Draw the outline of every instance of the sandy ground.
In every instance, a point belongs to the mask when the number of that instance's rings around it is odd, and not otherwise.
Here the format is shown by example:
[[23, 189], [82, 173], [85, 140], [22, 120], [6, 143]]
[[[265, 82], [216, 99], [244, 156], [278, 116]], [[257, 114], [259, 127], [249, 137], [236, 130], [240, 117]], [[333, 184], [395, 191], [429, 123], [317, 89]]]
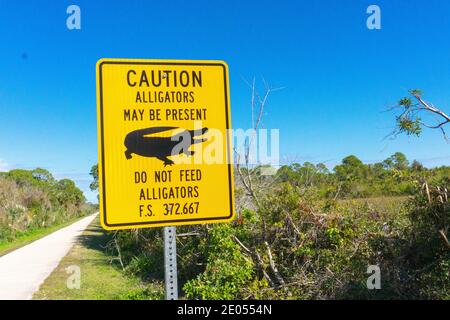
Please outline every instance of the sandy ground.
[[4, 256], [0, 257], [0, 300], [19, 300], [31, 299], [33, 295], [44, 281], [58, 265], [60, 261], [68, 252], [76, 240], [98, 214], [94, 214], [80, 220], [47, 236], [32, 243], [16, 250]]

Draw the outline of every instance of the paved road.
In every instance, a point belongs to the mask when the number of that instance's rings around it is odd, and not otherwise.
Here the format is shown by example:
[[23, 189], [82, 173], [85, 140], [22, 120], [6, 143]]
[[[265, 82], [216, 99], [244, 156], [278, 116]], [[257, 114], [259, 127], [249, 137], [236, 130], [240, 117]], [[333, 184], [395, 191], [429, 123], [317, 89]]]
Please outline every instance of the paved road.
[[50, 274], [58, 265], [60, 261], [68, 252], [78, 237], [86, 228], [90, 224], [97, 214], [94, 214], [84, 218], [43, 238], [16, 250], [4, 256], [0, 257], [0, 300], [20, 299], [22, 300], [31, 299], [33, 294]]

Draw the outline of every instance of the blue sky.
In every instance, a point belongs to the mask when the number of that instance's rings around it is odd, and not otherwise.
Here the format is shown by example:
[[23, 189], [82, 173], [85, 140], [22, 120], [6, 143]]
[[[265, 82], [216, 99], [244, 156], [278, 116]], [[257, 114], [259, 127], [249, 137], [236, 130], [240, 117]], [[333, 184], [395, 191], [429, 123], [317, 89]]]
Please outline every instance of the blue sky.
[[[382, 140], [393, 128], [393, 114], [382, 112], [412, 88], [422, 88], [426, 98], [444, 109], [450, 110], [450, 2], [440, 0], [334, 1], [229, 1], [47, 1], [0, 1], [0, 169], [45, 167], [59, 177], [73, 178], [91, 200], [95, 200], [95, 194], [88, 192], [90, 166], [97, 162], [95, 76], [95, 62], [102, 57], [185, 59], [221, 59], [227, 61], [230, 68], [232, 119], [234, 128], [248, 128], [250, 124], [250, 92], [243, 79], [264, 77], [272, 86], [285, 88], [271, 95], [263, 127], [280, 129], [280, 155], [290, 160], [319, 162], [324, 161], [331, 166], [337, 163], [346, 155], [353, 154], [368, 162], [380, 161], [396, 151], [402, 151], [411, 159], [418, 159], [428, 166], [450, 164], [450, 147], [437, 132], [427, 131], [419, 140], [400, 137], [393, 141]], [[371, 4], [379, 5], [382, 11], [382, 29], [374, 31], [366, 28], [366, 8]], [[66, 27], [66, 9], [71, 3], [81, 7], [81, 30], [70, 31]]]

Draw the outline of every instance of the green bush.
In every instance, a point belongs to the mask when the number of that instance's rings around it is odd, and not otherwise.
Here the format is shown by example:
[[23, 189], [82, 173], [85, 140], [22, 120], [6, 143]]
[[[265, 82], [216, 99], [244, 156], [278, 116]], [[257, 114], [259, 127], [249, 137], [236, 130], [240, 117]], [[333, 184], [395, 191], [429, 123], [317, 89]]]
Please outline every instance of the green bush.
[[12, 241], [18, 236], [28, 231], [41, 228], [68, 221], [76, 217], [80, 217], [92, 212], [94, 208], [86, 203], [82, 192], [78, 189], [73, 181], [66, 179], [59, 181], [55, 180], [51, 174], [46, 170], [38, 168], [34, 170], [25, 170], [19, 169], [0, 174], [0, 241]]
[[229, 225], [217, 225], [212, 228], [207, 237], [202, 243], [200, 247], [206, 259], [206, 267], [204, 271], [195, 278], [186, 282], [183, 288], [187, 298], [198, 299], [229, 299], [244, 298], [245, 289], [253, 278], [254, 271], [252, 261], [243, 255], [238, 244], [233, 240], [234, 232], [233, 228]]
[[164, 299], [165, 295], [164, 290], [164, 286], [163, 284], [159, 282], [155, 282], [148, 286], [144, 286], [141, 288], [136, 289], [125, 294], [119, 297], [120, 300], [160, 300]]

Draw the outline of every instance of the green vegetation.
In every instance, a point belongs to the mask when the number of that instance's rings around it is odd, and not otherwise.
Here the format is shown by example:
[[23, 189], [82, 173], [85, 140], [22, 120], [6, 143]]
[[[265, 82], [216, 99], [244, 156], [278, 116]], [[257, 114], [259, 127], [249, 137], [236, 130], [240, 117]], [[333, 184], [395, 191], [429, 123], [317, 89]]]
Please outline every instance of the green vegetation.
[[420, 162], [414, 160], [411, 164], [403, 153], [398, 152], [381, 162], [370, 164], [365, 164], [353, 154], [343, 159], [341, 164], [336, 166], [332, 173], [322, 164], [315, 165], [306, 161], [303, 165], [297, 164], [281, 167], [278, 173], [278, 180], [282, 182], [288, 182], [296, 186], [316, 189], [319, 195], [328, 198], [360, 198], [382, 196], [404, 196], [416, 194], [418, 186], [425, 181], [435, 185], [446, 185], [450, 180], [450, 167], [442, 167], [430, 169], [425, 168]]
[[14, 240], [0, 240], [0, 256], [4, 255], [10, 252], [28, 244], [43, 237], [52, 233], [75, 222], [82, 217], [77, 217], [63, 223], [57, 224], [52, 225], [48, 227], [32, 229], [16, 234]]
[[56, 180], [47, 170], [38, 168], [33, 170], [14, 170], [0, 173], [0, 252], [5, 252], [32, 241], [59, 228], [76, 219], [96, 210], [92, 205], [87, 204], [81, 191], [76, 186], [74, 182], [68, 179]]
[[[43, 300], [65, 300], [118, 299], [161, 299], [164, 295], [162, 284], [154, 283], [148, 286], [143, 285], [139, 280], [134, 277], [129, 277], [122, 273], [121, 270], [112, 265], [108, 256], [104, 255], [104, 248], [112, 240], [112, 235], [101, 229], [98, 218], [86, 229], [82, 236], [59, 265], [45, 281], [33, 298]], [[74, 274], [70, 267], [76, 266], [80, 268], [80, 288], [69, 288], [67, 285], [70, 276]]]
[[[177, 228], [179, 283], [183, 295], [190, 299], [450, 299], [450, 244], [447, 239], [450, 226], [450, 205], [448, 199], [449, 167], [427, 169], [416, 161], [410, 163], [403, 154], [398, 153], [377, 164], [365, 164], [354, 156], [347, 157], [330, 172], [323, 164], [294, 164], [280, 168], [275, 176], [262, 176], [260, 168], [238, 168], [236, 182], [237, 219], [230, 224], [188, 226]], [[115, 232], [107, 250], [117, 267], [123, 268], [125, 274], [137, 276], [145, 283], [161, 283], [163, 279], [163, 240], [160, 228]], [[379, 265], [381, 272], [382, 290], [367, 290], [368, 265]], [[241, 183], [245, 179], [251, 179], [251, 184]]]

